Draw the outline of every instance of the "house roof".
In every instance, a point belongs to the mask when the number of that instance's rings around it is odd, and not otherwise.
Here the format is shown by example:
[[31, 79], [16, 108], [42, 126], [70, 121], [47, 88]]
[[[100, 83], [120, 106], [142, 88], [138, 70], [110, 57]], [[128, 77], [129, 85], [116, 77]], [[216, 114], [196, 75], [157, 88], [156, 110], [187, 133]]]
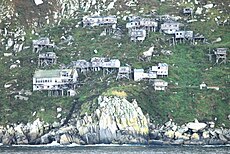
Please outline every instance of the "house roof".
[[69, 74], [73, 73], [72, 72], [72, 69], [55, 69], [53, 70], [36, 70], [34, 74], [34, 78], [51, 78], [60, 77], [61, 75], [61, 73], [66, 72]]

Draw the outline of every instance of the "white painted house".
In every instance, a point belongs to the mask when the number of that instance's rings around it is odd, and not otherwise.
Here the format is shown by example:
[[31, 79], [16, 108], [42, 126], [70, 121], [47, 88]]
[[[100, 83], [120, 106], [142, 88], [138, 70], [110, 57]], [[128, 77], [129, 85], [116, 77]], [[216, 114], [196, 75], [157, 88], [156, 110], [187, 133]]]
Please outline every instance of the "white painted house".
[[158, 66], [151, 66], [153, 67], [149, 70], [152, 72], [156, 72], [157, 76], [168, 76], [168, 64], [164, 63], [159, 63]]
[[134, 69], [134, 81], [139, 81], [145, 79], [153, 79], [157, 78], [157, 77], [156, 73], [152, 72], [145, 73], [144, 70], [145, 69]]
[[85, 16], [82, 21], [83, 23], [83, 27], [93, 27], [98, 26], [109, 25], [113, 26], [111, 25], [116, 25], [117, 23], [117, 17], [115, 16]]
[[155, 90], [158, 91], [165, 91], [166, 90], [168, 86], [168, 82], [165, 81], [161, 79], [155, 79], [153, 85]]
[[33, 77], [33, 91], [44, 90], [59, 90], [70, 89], [74, 89], [74, 85], [75, 85], [77, 81], [78, 75], [77, 71], [74, 69], [56, 69], [52, 70], [36, 70]]

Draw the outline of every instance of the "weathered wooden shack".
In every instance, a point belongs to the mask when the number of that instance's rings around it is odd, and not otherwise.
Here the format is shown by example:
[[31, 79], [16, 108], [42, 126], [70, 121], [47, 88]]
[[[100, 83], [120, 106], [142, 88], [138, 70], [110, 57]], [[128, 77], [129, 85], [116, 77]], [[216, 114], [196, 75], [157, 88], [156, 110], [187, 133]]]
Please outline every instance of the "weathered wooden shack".
[[131, 30], [130, 39], [130, 40], [135, 42], [139, 41], [143, 42], [145, 40], [146, 36], [146, 30], [144, 29], [137, 29], [132, 31]]
[[165, 81], [161, 79], [154, 79], [153, 85], [155, 90], [158, 91], [165, 91], [166, 90], [168, 86], [168, 82]]
[[47, 37], [42, 37], [37, 40], [34, 40], [32, 41], [33, 51], [34, 52], [36, 53], [40, 51], [44, 48], [54, 48], [55, 44], [54, 46], [54, 43], [51, 43], [49, 38]]
[[216, 64], [222, 64], [222, 63], [226, 64], [227, 60], [227, 50], [229, 49], [225, 48], [216, 48], [218, 49], [214, 50], [214, 53], [216, 57]]
[[168, 22], [163, 22], [165, 23], [161, 24], [160, 29], [160, 31], [165, 33], [168, 34], [175, 34], [175, 32], [180, 30], [180, 28], [181, 24], [179, 22], [173, 21], [166, 21]]
[[83, 23], [83, 27], [88, 27], [103, 26], [109, 26], [116, 25], [117, 23], [117, 17], [115, 16], [85, 16], [82, 21]]
[[119, 67], [119, 68], [116, 80], [124, 78], [129, 79], [130, 79], [131, 69], [131, 67], [129, 66], [121, 66], [123, 67]]
[[133, 74], [134, 72], [134, 81], [139, 81], [145, 79], [147, 79], [148, 80], [157, 78], [157, 76], [155, 72], [150, 72], [146, 73], [145, 74], [144, 69], [134, 69]]
[[50, 66], [56, 64], [57, 62], [57, 57], [55, 53], [53, 52], [48, 52], [44, 53], [40, 53], [38, 57], [38, 67]]

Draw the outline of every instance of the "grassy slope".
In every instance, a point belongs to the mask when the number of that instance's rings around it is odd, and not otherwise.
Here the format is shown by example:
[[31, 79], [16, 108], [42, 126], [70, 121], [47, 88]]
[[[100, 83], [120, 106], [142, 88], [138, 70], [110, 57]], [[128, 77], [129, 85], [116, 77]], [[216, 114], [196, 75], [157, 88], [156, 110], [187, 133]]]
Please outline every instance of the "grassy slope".
[[[229, 64], [218, 66], [213, 66], [213, 63], [209, 63], [206, 54], [209, 48], [222, 47], [226, 47], [230, 48], [229, 41], [230, 40], [228, 27], [217, 27], [214, 23], [206, 22], [195, 24], [190, 24], [189, 27], [198, 32], [205, 34], [211, 41], [220, 36], [222, 37], [222, 42], [214, 44], [200, 44], [196, 46], [186, 45], [179, 45], [174, 48], [170, 47], [162, 42], [157, 42], [155, 38], [164, 37], [158, 33], [151, 33], [145, 42], [141, 43], [130, 43], [129, 39], [126, 35], [120, 40], [115, 40], [107, 36], [100, 37], [101, 29], [93, 29], [74, 28], [78, 21], [70, 20], [66, 20], [60, 26], [52, 27], [47, 27], [41, 30], [40, 34], [44, 36], [49, 34], [54, 41], [58, 44], [64, 31], [62, 27], [66, 29], [70, 35], [74, 36], [75, 40], [72, 46], [62, 45], [57, 46], [65, 48], [55, 51], [59, 58], [59, 64], [62, 63], [68, 64], [71, 60], [84, 59], [88, 60], [93, 56], [106, 56], [121, 59], [122, 65], [129, 64], [136, 68], [147, 68], [160, 62], [164, 62], [168, 63], [170, 67], [169, 77], [165, 78], [169, 83], [169, 89], [165, 92], [155, 92], [150, 83], [144, 81], [139, 83], [125, 80], [115, 82], [116, 74], [106, 76], [102, 77], [102, 72], [93, 73], [89, 73], [87, 78], [81, 77], [84, 81], [85, 85], [78, 88], [77, 93], [81, 101], [86, 103], [82, 107], [82, 114], [95, 108], [95, 103], [91, 103], [93, 99], [102, 94], [110, 94], [112, 90], [121, 91], [126, 91], [128, 100], [137, 99], [144, 112], [149, 114], [151, 119], [159, 123], [165, 122], [168, 118], [172, 118], [179, 123], [187, 122], [196, 118], [200, 120], [213, 120], [216, 116], [218, 125], [225, 123], [228, 128], [230, 125], [226, 115], [230, 114], [230, 100], [229, 95], [230, 91], [229, 76]], [[28, 101], [23, 101], [15, 100], [13, 96], [8, 94], [11, 89], [5, 90], [3, 87], [6, 82], [14, 79], [18, 79], [18, 86], [14, 86], [15, 90], [28, 89], [32, 89], [32, 75], [36, 67], [36, 60], [37, 55], [32, 53], [30, 50], [26, 50], [11, 58], [4, 57], [0, 62], [0, 71], [2, 72], [0, 84], [1, 84], [0, 109], [1, 114], [0, 119], [0, 123], [11, 122], [24, 122], [32, 120], [37, 117], [41, 117], [45, 120], [50, 122], [56, 120], [56, 108], [61, 106], [67, 114], [71, 104], [75, 98], [59, 97], [52, 98], [48, 97], [43, 93], [37, 92], [32, 95]], [[160, 55], [155, 57], [149, 62], [142, 62], [137, 60], [138, 55], [142, 52], [147, 50], [153, 43], [159, 51], [160, 44], [167, 49], [171, 48], [174, 54], [170, 56]], [[210, 90], [199, 90], [199, 84], [204, 82], [211, 86], [221, 86], [220, 91]], [[175, 11], [169, 4], [160, 5], [158, 12], [162, 14], [166, 11]], [[12, 63], [10, 59], [14, 61], [18, 59], [21, 61], [21, 68], [9, 70], [9, 67]], [[30, 34], [28, 35], [26, 44], [31, 44]], [[207, 26], [214, 28], [214, 33], [209, 30]], [[30, 117], [35, 110], [37, 113], [34, 117]], [[98, 54], [93, 53], [94, 49], [98, 50]], [[150, 7], [143, 2], [144, 7]], [[118, 44], [122, 44], [119, 49]], [[31, 64], [32, 59], [35, 63]], [[45, 112], [40, 110], [44, 108]]]

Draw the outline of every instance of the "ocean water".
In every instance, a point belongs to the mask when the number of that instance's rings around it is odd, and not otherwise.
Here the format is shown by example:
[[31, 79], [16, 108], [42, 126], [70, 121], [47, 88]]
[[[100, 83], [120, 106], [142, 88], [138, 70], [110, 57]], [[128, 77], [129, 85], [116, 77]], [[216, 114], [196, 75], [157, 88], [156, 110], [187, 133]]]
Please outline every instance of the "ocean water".
[[0, 154], [102, 154], [100, 153], [107, 154], [152, 154], [150, 153], [157, 154], [181, 154], [179, 153], [186, 154], [230, 154], [230, 147], [229, 145], [225, 146], [196, 146], [198, 145], [190, 146], [173, 146], [165, 145], [159, 146], [129, 145], [94, 145], [86, 146], [74, 145], [75, 144], [67, 146], [53, 145], [49, 145], [27, 146], [0, 146]]

